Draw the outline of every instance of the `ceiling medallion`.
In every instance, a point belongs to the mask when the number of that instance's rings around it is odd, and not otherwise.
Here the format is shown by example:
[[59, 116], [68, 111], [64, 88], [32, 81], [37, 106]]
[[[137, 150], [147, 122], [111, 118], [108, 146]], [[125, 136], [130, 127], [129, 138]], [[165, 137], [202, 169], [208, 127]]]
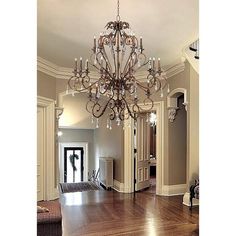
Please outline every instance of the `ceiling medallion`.
[[[132, 117], [136, 122], [138, 115], [142, 112], [150, 112], [153, 107], [153, 101], [150, 96], [160, 90], [160, 96], [163, 97], [163, 91], [166, 86], [169, 93], [169, 87], [165, 74], [161, 68], [159, 57], [156, 64], [155, 58], [151, 58], [147, 59], [144, 53], [143, 42], [142, 37], [138, 40], [127, 22], [121, 21], [119, 13], [119, 0], [117, 2], [117, 13], [116, 20], [107, 23], [104, 32], [100, 33], [98, 40], [94, 36], [94, 43], [90, 60], [86, 60], [83, 68], [83, 61], [81, 57], [79, 63], [76, 58], [73, 72], [73, 76], [69, 79], [67, 89], [70, 89], [74, 92], [88, 92], [88, 101], [86, 105], [86, 109], [92, 116], [92, 123], [96, 117], [97, 121], [96, 127], [98, 128], [98, 118], [105, 114], [107, 117], [107, 128], [111, 128], [111, 123], [114, 119], [119, 126], [125, 119]], [[147, 72], [146, 82], [140, 82], [135, 76], [135, 72], [145, 67], [147, 68]], [[95, 68], [98, 74], [97, 80], [89, 76], [90, 70], [89, 66]]]

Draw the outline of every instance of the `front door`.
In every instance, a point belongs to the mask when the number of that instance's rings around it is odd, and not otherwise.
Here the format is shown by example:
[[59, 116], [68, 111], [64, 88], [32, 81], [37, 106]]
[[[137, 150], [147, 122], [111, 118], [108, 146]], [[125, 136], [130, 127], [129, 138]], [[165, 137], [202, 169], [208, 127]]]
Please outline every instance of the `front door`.
[[64, 183], [70, 183], [79, 182], [83, 181], [84, 169], [84, 151], [82, 147], [65, 147], [64, 150]]
[[140, 114], [140, 115], [137, 120], [136, 141], [137, 146], [136, 165], [136, 191], [141, 190], [150, 186], [150, 131], [149, 124], [150, 123], [146, 122], [147, 117], [146, 114]]

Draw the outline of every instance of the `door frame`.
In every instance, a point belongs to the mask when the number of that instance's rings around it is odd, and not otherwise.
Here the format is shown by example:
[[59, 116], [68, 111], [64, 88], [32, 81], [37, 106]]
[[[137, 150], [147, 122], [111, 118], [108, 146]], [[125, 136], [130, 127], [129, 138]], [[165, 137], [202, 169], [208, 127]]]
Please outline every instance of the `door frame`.
[[41, 107], [43, 109], [44, 117], [44, 124], [42, 132], [43, 138], [43, 151], [42, 149], [43, 155], [43, 172], [44, 178], [43, 182], [44, 190], [44, 200], [51, 200], [59, 197], [59, 193], [56, 182], [56, 176], [55, 155], [55, 151], [54, 153], [55, 147], [55, 101], [52, 99], [47, 98], [39, 96], [37, 96], [37, 107]]
[[[156, 195], [162, 195], [163, 191], [164, 179], [164, 101], [160, 101], [158, 102], [154, 102], [153, 108], [152, 110], [156, 112], [157, 116], [156, 135], [156, 153], [157, 157], [156, 166]], [[125, 120], [124, 141], [124, 192], [129, 193], [133, 192], [134, 186], [134, 175], [133, 177], [134, 169], [134, 131], [133, 133], [134, 128], [134, 124], [133, 119], [129, 118], [128, 120]], [[143, 104], [139, 104], [140, 107], [145, 109], [145, 106]]]
[[60, 183], [64, 183], [64, 148], [75, 147], [82, 147], [84, 150], [84, 168], [83, 177], [83, 181], [88, 181], [88, 159], [89, 161], [88, 152], [88, 142], [60, 142], [59, 145], [59, 165], [60, 179]]

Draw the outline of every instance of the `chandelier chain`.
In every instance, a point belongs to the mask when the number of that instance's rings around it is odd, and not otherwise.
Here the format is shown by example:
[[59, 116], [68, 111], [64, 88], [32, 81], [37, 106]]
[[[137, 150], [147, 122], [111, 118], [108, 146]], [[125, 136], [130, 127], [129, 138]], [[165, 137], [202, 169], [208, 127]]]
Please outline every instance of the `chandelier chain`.
[[120, 7], [119, 0], [117, 0], [117, 15], [116, 19], [119, 21], [120, 21], [120, 17], [119, 13]]

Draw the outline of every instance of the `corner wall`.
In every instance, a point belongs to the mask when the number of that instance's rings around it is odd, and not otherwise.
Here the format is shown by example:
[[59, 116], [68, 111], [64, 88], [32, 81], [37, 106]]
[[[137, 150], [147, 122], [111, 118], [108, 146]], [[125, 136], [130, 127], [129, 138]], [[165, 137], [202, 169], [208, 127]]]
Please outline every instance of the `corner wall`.
[[106, 115], [99, 119], [99, 128], [94, 130], [94, 146], [96, 163], [95, 164], [97, 169], [99, 165], [99, 157], [112, 157], [113, 159], [113, 174], [114, 174], [113, 178], [121, 183], [125, 182], [124, 181], [124, 155], [123, 138], [124, 140], [123, 130], [122, 126], [117, 126], [115, 122], [113, 120], [112, 125], [112, 130], [107, 129], [106, 126], [106, 119]]

